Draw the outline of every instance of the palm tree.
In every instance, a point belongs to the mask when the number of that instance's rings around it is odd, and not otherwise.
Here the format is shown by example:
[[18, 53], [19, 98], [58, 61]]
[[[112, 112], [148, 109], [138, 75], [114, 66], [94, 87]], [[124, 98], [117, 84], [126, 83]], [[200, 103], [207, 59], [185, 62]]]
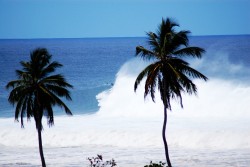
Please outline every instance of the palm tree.
[[179, 25], [169, 18], [163, 19], [156, 33], [150, 32], [147, 33], [150, 50], [142, 46], [136, 46], [136, 55], [141, 57], [144, 59], [153, 61], [152, 63], [145, 68], [137, 77], [134, 86], [135, 91], [140, 83], [144, 77], [146, 78], [145, 85], [144, 99], [149, 93], [154, 102], [155, 96], [155, 89], [158, 88], [164, 107], [164, 119], [162, 131], [162, 136], [165, 149], [165, 154], [167, 163], [169, 167], [172, 167], [169, 156], [166, 135], [167, 114], [167, 110], [171, 110], [171, 99], [178, 99], [181, 106], [183, 108], [182, 99], [182, 93], [186, 92], [189, 94], [196, 94], [197, 88], [195, 84], [191, 80], [191, 78], [195, 78], [202, 79], [206, 81], [208, 78], [196, 70], [190, 67], [188, 63], [181, 59], [185, 56], [187, 57], [189, 56], [197, 58], [201, 58], [203, 52], [205, 52], [202, 48], [196, 47], [190, 47], [188, 37], [189, 31], [181, 31], [177, 32], [174, 28]]
[[55, 61], [51, 62], [52, 55], [44, 48], [36, 48], [30, 55], [30, 61], [27, 62], [21, 61], [22, 70], [16, 70], [17, 80], [10, 81], [6, 86], [7, 89], [12, 88], [8, 99], [11, 104], [15, 105], [15, 118], [18, 122], [19, 115], [21, 119], [21, 127], [24, 127], [23, 118], [26, 116], [28, 120], [32, 117], [34, 117], [38, 134], [39, 149], [42, 165], [43, 167], [47, 166], [46, 165], [43, 153], [42, 139], [41, 132], [43, 128], [42, 123], [42, 117], [46, 115], [48, 125], [51, 126], [54, 124], [53, 107], [55, 106], [59, 106], [63, 108], [67, 114], [72, 115], [70, 110], [59, 97], [64, 97], [68, 100], [71, 100], [70, 93], [67, 88], [72, 88], [72, 85], [66, 82], [65, 78], [61, 74], [53, 75], [51, 74], [58, 68], [63, 66], [61, 64]]

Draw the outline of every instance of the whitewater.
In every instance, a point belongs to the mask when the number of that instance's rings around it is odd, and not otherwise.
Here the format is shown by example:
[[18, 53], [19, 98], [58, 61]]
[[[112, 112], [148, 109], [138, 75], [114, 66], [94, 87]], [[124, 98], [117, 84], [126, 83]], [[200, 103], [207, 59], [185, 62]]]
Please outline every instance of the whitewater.
[[[108, 159], [114, 158], [118, 163], [119, 166], [142, 166], [153, 160], [157, 162], [164, 159], [163, 146], [161, 139], [161, 134], [163, 107], [159, 98], [156, 99], [156, 103], [151, 102], [150, 98], [143, 100], [143, 85], [139, 88], [138, 92], [133, 93], [133, 85], [136, 75], [137, 69], [129, 70], [137, 64], [139, 60], [134, 60], [125, 64], [118, 73], [113, 87], [97, 95], [100, 108], [97, 113], [88, 115], [76, 115], [72, 117], [64, 116], [58, 116], [55, 120], [55, 125], [52, 129], [44, 125], [43, 138], [45, 157], [49, 166], [85, 166], [88, 164], [86, 158], [101, 154]], [[198, 96], [184, 96], [184, 109], [179, 108], [177, 102], [173, 104], [173, 111], [169, 113], [169, 118], [167, 130], [167, 136], [169, 144], [171, 157], [174, 165], [179, 167], [183, 166], [228, 166], [247, 167], [250, 163], [250, 125], [249, 127], [250, 113], [248, 112], [250, 97], [250, 86], [212, 78], [208, 83], [196, 81], [199, 91]], [[39, 166], [40, 162], [37, 146], [37, 138], [33, 120], [26, 124], [24, 129], [20, 129], [19, 125], [14, 123], [13, 118], [0, 119], [1, 125], [0, 140], [1, 156], [0, 160], [1, 166]]]
[[[151, 161], [155, 162], [164, 161], [164, 149], [161, 134], [163, 119], [163, 105], [158, 95], [155, 103], [149, 97], [144, 99], [144, 88], [142, 83], [136, 92], [133, 91], [134, 81], [138, 74], [147, 64], [136, 58], [132, 59], [124, 63], [117, 73], [112, 87], [100, 92], [96, 96], [99, 108], [97, 112], [82, 114], [74, 114], [74, 116], [59, 115], [55, 117], [55, 125], [50, 129], [46, 124], [46, 119], [43, 119], [44, 129], [42, 133], [45, 158], [48, 167], [75, 167], [88, 166], [87, 158], [101, 153], [106, 161], [114, 158], [119, 167], [142, 167]], [[249, 67], [242, 63], [234, 63], [230, 60], [227, 52], [216, 51], [210, 48], [206, 54], [216, 55], [211, 60], [208, 56], [200, 60], [191, 61], [192, 67], [197, 68], [209, 75], [209, 82], [194, 80], [198, 88], [198, 94], [193, 96], [183, 95], [183, 109], [179, 106], [178, 101], [173, 100], [172, 111], [168, 111], [167, 137], [171, 161], [174, 167], [249, 167], [250, 163], [250, 102]], [[41, 166], [38, 148], [37, 134], [33, 119], [25, 123], [25, 128], [21, 130], [20, 125], [12, 118], [0, 118], [0, 166], [7, 167], [14, 167], [18, 166], [27, 167]]]

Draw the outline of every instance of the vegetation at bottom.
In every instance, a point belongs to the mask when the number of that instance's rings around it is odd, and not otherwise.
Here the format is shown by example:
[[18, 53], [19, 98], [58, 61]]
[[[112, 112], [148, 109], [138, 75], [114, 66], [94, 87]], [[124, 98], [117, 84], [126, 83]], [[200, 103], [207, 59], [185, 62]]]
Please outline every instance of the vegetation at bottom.
[[145, 165], [144, 167], [168, 167], [165, 165], [167, 164], [160, 161], [159, 163], [154, 163], [151, 161], [149, 165]]
[[[116, 161], [112, 158], [111, 160], [105, 161], [104, 160], [102, 155], [97, 154], [97, 156], [95, 157], [88, 157], [87, 160], [88, 160], [90, 164], [89, 163], [89, 167], [113, 167], [117, 166], [117, 165]], [[153, 163], [151, 160], [149, 165], [145, 165], [144, 167], [169, 167], [166, 165], [167, 164], [161, 161], [158, 162], [160, 163]]]
[[106, 161], [103, 160], [103, 156], [102, 155], [98, 155], [98, 153], [96, 157], [91, 157], [91, 158], [89, 157], [87, 158], [90, 164], [89, 167], [113, 167], [117, 166], [117, 164], [114, 159], [113, 159]]

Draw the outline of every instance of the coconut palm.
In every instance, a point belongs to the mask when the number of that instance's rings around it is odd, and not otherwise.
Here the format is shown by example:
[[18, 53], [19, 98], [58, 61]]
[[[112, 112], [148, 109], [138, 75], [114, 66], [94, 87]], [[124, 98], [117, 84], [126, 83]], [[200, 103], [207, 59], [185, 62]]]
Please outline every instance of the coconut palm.
[[43, 153], [42, 140], [41, 132], [43, 128], [42, 121], [43, 116], [47, 116], [47, 122], [50, 127], [54, 124], [53, 106], [59, 106], [63, 108], [67, 114], [72, 115], [71, 111], [66, 105], [60, 98], [61, 96], [71, 101], [70, 93], [68, 89], [73, 87], [70, 84], [66, 82], [65, 78], [59, 74], [51, 74], [58, 68], [63, 66], [55, 61], [51, 62], [51, 56], [47, 50], [43, 48], [39, 48], [30, 53], [30, 61], [26, 62], [25, 61], [21, 61], [22, 70], [16, 70], [17, 80], [10, 81], [6, 86], [7, 89], [12, 88], [8, 99], [11, 104], [15, 105], [15, 119], [18, 121], [19, 116], [21, 119], [21, 127], [24, 127], [24, 123], [23, 120], [26, 116], [28, 120], [32, 117], [34, 117], [38, 134], [39, 149], [42, 165], [43, 167], [47, 166], [46, 165]]
[[144, 99], [147, 95], [151, 95], [152, 100], [155, 101], [155, 92], [156, 88], [158, 88], [164, 107], [164, 119], [162, 131], [162, 136], [165, 149], [165, 154], [167, 163], [169, 167], [172, 166], [170, 161], [166, 136], [167, 110], [171, 110], [171, 100], [177, 98], [182, 108], [183, 107], [182, 98], [182, 93], [186, 92], [189, 94], [196, 94], [197, 88], [195, 84], [191, 80], [191, 78], [195, 78], [202, 79], [206, 81], [208, 78], [196, 70], [190, 67], [189, 63], [183, 60], [184, 56], [189, 57], [201, 58], [203, 52], [205, 52], [202, 48], [196, 47], [190, 47], [188, 37], [189, 31], [177, 31], [173, 28], [180, 25], [168, 18], [162, 20], [161, 24], [160, 24], [156, 33], [150, 32], [147, 33], [150, 50], [142, 46], [136, 46], [136, 55], [141, 57], [147, 60], [151, 60], [152, 63], [147, 66], [137, 77], [134, 86], [135, 92], [140, 82], [146, 77], [145, 86]]

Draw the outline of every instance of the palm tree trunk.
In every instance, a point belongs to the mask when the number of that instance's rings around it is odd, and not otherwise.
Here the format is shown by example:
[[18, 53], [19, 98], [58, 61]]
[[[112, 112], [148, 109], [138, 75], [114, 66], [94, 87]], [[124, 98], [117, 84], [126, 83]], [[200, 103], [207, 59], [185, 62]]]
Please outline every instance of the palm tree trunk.
[[46, 167], [46, 165], [43, 152], [42, 139], [41, 133], [42, 129], [41, 123], [37, 123], [40, 124], [38, 126], [38, 130], [37, 128], [38, 135], [39, 149], [41, 159], [42, 165], [42, 167]]
[[[172, 167], [169, 156], [168, 147], [167, 141], [166, 138], [166, 133], [167, 117], [167, 109], [169, 102], [168, 104], [167, 98], [168, 100], [167, 93], [167, 85], [166, 80], [167, 76], [166, 79], [164, 76], [163, 79], [163, 96], [164, 112], [164, 119], [162, 132], [162, 136], [164, 144], [165, 152], [166, 159], [168, 166], [168, 167]], [[165, 74], [166, 74], [166, 72], [162, 73]], [[166, 69], [165, 67], [164, 69]]]
[[164, 104], [164, 119], [162, 132], [162, 136], [164, 144], [165, 152], [166, 159], [168, 166], [168, 167], [172, 167], [169, 156], [168, 147], [167, 141], [166, 138], [166, 132], [167, 118], [167, 110]]

